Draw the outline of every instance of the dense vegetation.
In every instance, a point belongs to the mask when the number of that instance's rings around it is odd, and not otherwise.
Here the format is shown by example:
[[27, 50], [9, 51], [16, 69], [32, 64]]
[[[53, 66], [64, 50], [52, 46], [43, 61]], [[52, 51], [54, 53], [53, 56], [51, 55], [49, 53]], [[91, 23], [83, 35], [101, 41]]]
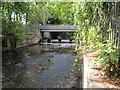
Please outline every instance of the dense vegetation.
[[73, 24], [76, 26], [77, 30], [75, 34], [76, 44], [76, 49], [79, 50], [86, 48], [88, 48], [96, 51], [100, 49], [101, 53], [96, 59], [97, 63], [99, 61], [100, 63], [107, 75], [111, 76], [115, 76], [119, 74], [120, 70], [120, 21], [120, 2], [54, 2], [56, 3], [50, 2], [39, 2], [35, 3], [15, 2], [4, 2], [6, 3], [2, 3], [2, 18], [3, 40], [6, 41], [3, 39], [9, 39], [11, 43], [12, 48], [15, 48], [17, 43], [20, 42], [22, 36], [26, 34], [26, 33], [30, 31], [26, 27], [32, 23], [34, 22], [38, 22], [40, 24]]
[[[97, 57], [96, 61], [99, 61], [101, 64], [101, 66], [106, 73], [104, 73], [110, 76], [113, 76], [118, 75], [120, 67], [120, 57], [119, 53], [120, 39], [120, 33], [118, 25], [119, 25], [119, 21], [118, 16], [120, 16], [120, 3], [111, 3], [113, 2], [107, 3], [92, 2], [90, 3], [80, 3], [76, 5], [76, 12], [75, 19], [75, 23], [78, 27], [77, 35], [76, 39], [78, 39], [76, 43], [78, 46], [75, 48], [79, 49], [88, 48], [97, 51], [97, 50], [101, 50], [101, 54]], [[80, 46], [82, 47], [79, 47]]]

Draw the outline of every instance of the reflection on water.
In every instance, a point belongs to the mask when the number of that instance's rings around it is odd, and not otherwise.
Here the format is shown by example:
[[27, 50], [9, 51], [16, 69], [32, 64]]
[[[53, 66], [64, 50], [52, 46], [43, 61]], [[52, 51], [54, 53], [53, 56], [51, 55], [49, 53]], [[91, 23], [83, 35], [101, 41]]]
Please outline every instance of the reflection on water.
[[3, 87], [8, 88], [65, 88], [78, 87], [76, 73], [78, 73], [73, 65], [75, 60], [75, 56], [76, 54], [73, 49], [74, 47], [74, 45], [68, 45], [59, 44], [55, 45], [36, 45], [28, 47], [22, 48], [12, 51], [3, 52], [2, 60], [3, 78]]

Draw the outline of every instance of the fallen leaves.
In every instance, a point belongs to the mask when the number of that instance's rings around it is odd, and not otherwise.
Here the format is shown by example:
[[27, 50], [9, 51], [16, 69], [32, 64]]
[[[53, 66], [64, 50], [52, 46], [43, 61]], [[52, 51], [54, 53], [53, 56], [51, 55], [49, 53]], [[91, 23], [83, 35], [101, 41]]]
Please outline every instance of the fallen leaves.
[[[110, 89], [107, 90], [113, 90], [111, 88], [116, 88], [120, 88], [120, 77], [115, 78], [113, 79], [108, 77], [104, 75], [104, 73], [100, 67], [99, 69], [99, 62], [98, 65], [96, 64], [93, 65], [95, 66], [91, 65], [91, 68], [97, 70], [96, 75], [97, 76], [99, 76], [100, 80], [99, 78], [99, 82], [104, 83], [102, 84], [106, 87], [104, 88], [110, 88]], [[83, 50], [85, 51], [85, 55], [87, 56], [88, 60], [89, 63], [93, 64], [94, 63], [93, 59], [99, 55], [101, 51], [102, 52], [104, 51], [100, 50], [96, 52], [92, 51], [88, 49], [85, 49], [87, 50]]]

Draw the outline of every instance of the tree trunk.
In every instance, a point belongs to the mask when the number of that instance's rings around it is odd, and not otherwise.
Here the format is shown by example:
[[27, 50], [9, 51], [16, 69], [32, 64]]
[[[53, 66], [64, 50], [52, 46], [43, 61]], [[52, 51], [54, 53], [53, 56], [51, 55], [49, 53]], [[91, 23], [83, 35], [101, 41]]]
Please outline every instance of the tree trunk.
[[28, 13], [26, 13], [26, 25], [28, 21]]

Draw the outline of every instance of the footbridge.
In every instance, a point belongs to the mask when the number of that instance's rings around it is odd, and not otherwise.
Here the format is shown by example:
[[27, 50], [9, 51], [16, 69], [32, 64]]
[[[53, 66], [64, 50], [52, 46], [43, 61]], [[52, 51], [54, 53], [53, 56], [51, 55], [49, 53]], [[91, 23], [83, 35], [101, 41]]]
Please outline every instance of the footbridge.
[[[65, 40], [64, 38], [58, 38], [59, 35], [60, 37], [61, 33], [63, 33], [65, 34], [63, 35], [67, 35], [64, 33], [68, 33], [72, 33], [76, 32], [76, 30], [75, 26], [71, 25], [41, 25], [39, 28], [40, 31], [42, 36], [42, 41], [45, 40], [47, 40], [49, 42], [75, 42], [75, 40], [70, 40], [70, 37], [69, 40]], [[60, 39], [62, 40], [57, 40]]]

